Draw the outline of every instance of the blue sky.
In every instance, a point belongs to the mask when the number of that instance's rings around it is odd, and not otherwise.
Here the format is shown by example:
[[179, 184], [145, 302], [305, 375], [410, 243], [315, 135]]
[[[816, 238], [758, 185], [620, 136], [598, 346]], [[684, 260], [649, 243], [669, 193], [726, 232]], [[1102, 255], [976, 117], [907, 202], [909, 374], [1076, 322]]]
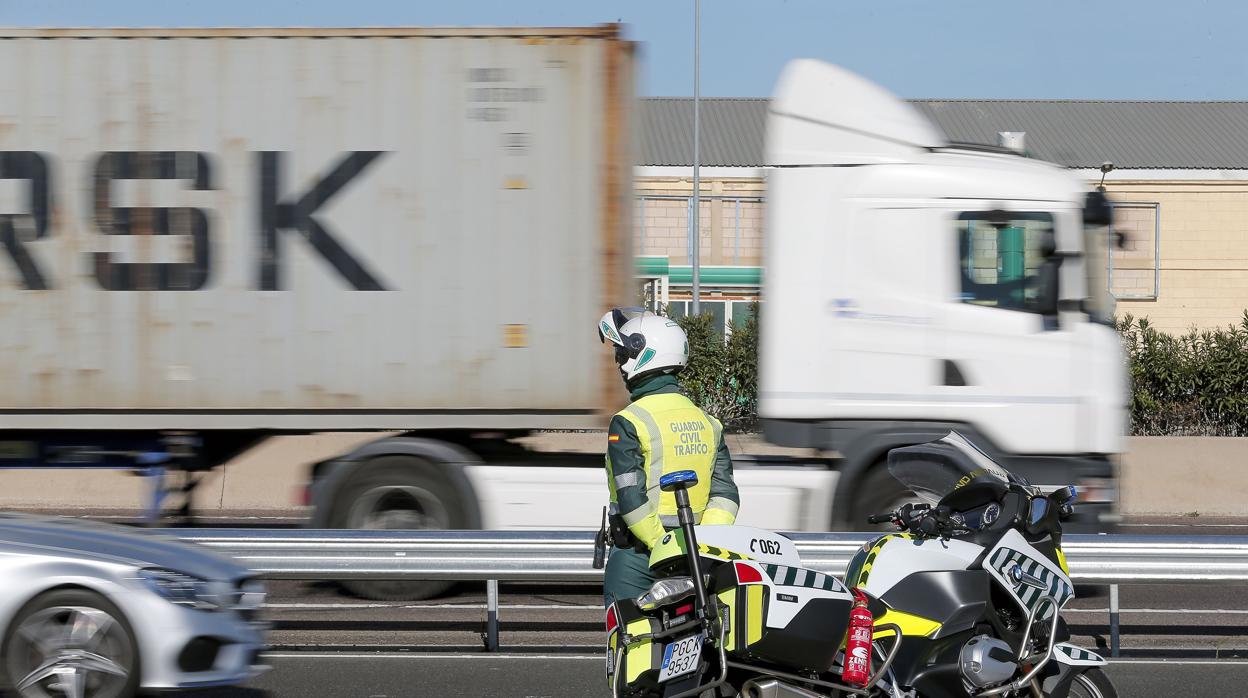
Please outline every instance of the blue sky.
[[[1023, 3], [973, 0], [703, 0], [702, 92], [704, 96], [766, 96], [786, 59], [813, 56], [850, 67], [905, 97], [1248, 100], [1248, 4], [1239, 0], [1043, 0]], [[618, 21], [627, 22], [629, 36], [642, 43], [639, 93], [647, 95], [691, 95], [693, 0], [260, 0], [0, 0], [0, 26], [369, 26], [392, 25], [576, 25]]]

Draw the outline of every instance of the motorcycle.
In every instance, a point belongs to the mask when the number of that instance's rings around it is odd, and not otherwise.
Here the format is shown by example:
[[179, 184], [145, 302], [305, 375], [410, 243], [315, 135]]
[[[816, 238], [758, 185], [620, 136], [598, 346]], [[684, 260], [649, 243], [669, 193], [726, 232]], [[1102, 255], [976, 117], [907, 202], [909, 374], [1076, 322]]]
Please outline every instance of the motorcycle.
[[[890, 522], [899, 530], [867, 542], [851, 561], [844, 581], [803, 566], [792, 540], [772, 532], [740, 526], [696, 526], [685, 490], [698, 480], [691, 470], [664, 475], [659, 486], [675, 494], [680, 525], [651, 550], [650, 565], [659, 580], [641, 598], [618, 601], [607, 608], [607, 678], [614, 698], [662, 697], [831, 698], [854, 696], [901, 698], [1005, 697], [1118, 698], [1100, 655], [1072, 644], [1059, 612], [1075, 595], [1061, 546], [1061, 521], [1072, 514], [1076, 491], [1070, 486], [1045, 494], [998, 465], [961, 435], [954, 432], [935, 442], [895, 449], [888, 456], [889, 471], [921, 500], [871, 518], [872, 523]], [[867, 617], [865, 640], [854, 622]]]

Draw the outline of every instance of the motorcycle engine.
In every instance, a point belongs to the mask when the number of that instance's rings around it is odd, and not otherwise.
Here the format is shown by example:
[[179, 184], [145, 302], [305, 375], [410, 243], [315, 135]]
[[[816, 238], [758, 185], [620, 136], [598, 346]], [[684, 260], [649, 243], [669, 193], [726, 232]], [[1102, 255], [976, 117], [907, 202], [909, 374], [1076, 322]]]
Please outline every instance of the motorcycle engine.
[[1014, 676], [1018, 668], [1013, 651], [1005, 642], [987, 635], [980, 635], [969, 640], [962, 650], [960, 656], [960, 666], [962, 676], [969, 686], [975, 688], [985, 688], [1006, 682]]

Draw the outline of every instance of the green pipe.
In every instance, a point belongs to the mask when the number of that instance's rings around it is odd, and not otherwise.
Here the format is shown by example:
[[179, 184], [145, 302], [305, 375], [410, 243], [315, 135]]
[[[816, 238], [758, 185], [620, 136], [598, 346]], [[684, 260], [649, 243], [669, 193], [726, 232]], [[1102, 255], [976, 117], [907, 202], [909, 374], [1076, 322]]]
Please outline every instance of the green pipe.
[[648, 278], [665, 276], [669, 276], [669, 261], [667, 256], [639, 256], [635, 258], [635, 275], [639, 277], [644, 277]]
[[[762, 267], [753, 266], [704, 266], [700, 266], [700, 283], [733, 286], [761, 286]], [[672, 285], [683, 285], [692, 283], [692, 266], [671, 266], [669, 277]]]
[[[762, 267], [754, 266], [717, 265], [713, 266], [701, 265], [700, 270], [700, 281], [709, 284], [732, 286], [761, 286]], [[692, 267], [688, 265], [672, 266], [666, 256], [637, 256], [635, 260], [635, 275], [639, 278], [669, 277], [669, 282], [674, 285], [688, 285], [692, 283]]]

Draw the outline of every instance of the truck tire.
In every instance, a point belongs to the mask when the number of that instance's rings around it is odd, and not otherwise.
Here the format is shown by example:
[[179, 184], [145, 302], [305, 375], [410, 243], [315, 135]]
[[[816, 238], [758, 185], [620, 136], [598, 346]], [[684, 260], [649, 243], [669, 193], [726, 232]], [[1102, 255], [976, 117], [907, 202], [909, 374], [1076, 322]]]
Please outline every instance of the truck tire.
[[848, 523], [848, 530], [857, 531], [896, 531], [895, 527], [888, 523], [872, 525], [867, 523], [867, 518], [872, 515], [889, 512], [908, 502], [918, 501], [914, 494], [891, 475], [887, 468], [887, 462], [882, 459], [871, 467], [858, 481], [853, 498], [854, 503]]
[[[330, 527], [338, 528], [406, 530], [475, 528], [479, 523], [471, 520], [461, 492], [446, 475], [438, 464], [411, 455], [385, 455], [370, 460], [343, 486], [330, 518]], [[376, 600], [405, 601], [433, 598], [446, 592], [455, 583], [446, 581], [422, 581], [388, 580], [367, 581], [351, 580], [342, 582], [342, 586], [355, 595]]]

